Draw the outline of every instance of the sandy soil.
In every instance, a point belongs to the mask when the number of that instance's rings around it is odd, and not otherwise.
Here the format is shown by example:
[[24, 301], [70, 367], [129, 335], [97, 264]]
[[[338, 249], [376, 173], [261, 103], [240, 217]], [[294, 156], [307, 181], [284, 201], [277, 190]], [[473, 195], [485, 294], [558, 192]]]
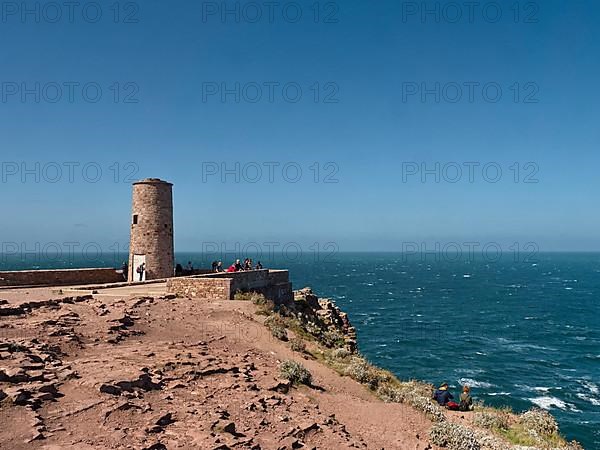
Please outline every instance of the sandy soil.
[[[350, 448], [423, 450], [438, 448], [429, 444], [427, 436], [431, 423], [418, 412], [402, 404], [386, 404], [377, 399], [361, 385], [312, 360], [291, 351], [288, 344], [275, 340], [262, 324], [264, 318], [254, 314], [254, 305], [248, 302], [225, 301], [203, 302], [159, 296], [140, 296], [139, 292], [100, 292], [95, 295], [80, 295], [48, 289], [0, 290], [0, 332], [0, 448], [5, 449], [220, 449], [337, 449]], [[278, 365], [287, 358], [301, 361], [313, 374], [313, 387], [293, 387], [278, 378]]]

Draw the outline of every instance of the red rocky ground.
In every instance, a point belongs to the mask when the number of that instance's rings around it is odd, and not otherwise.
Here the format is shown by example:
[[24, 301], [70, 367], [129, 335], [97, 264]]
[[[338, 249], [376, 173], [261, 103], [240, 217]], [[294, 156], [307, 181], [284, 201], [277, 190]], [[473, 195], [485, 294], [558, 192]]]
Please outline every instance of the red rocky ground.
[[[275, 340], [262, 324], [265, 317], [254, 315], [255, 306], [249, 302], [225, 301], [203, 302], [167, 297], [111, 296], [93, 295], [72, 298], [39, 289], [1, 292], [0, 314], [0, 448], [5, 449], [246, 449], [339, 449], [348, 448], [429, 449], [427, 434], [431, 424], [419, 413], [404, 405], [383, 403], [357, 383], [336, 373], [319, 363], [291, 351], [288, 344]], [[279, 379], [279, 363], [287, 358], [302, 362], [313, 374], [313, 387], [293, 387]]]

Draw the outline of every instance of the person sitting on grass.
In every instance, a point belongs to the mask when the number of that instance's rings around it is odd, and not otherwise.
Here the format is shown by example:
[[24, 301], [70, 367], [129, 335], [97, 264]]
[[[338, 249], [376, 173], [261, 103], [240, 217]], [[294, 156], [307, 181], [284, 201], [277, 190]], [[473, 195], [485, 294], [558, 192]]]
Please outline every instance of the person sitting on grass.
[[463, 412], [472, 411], [473, 409], [473, 400], [470, 394], [470, 388], [468, 385], [464, 385], [460, 397], [459, 410]]
[[448, 384], [444, 382], [440, 385], [438, 389], [436, 389], [433, 395], [433, 399], [437, 401], [440, 406], [445, 406], [455, 397], [451, 394], [448, 389]]

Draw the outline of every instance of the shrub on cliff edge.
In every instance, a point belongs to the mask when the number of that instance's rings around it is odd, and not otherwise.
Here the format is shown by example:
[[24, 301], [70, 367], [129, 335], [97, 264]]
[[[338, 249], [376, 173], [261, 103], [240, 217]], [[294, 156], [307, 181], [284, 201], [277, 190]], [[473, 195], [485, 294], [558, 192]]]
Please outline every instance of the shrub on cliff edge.
[[432, 443], [453, 450], [480, 450], [481, 447], [473, 431], [463, 426], [447, 422], [442, 422], [440, 423], [434, 424], [430, 432], [430, 436]]
[[328, 330], [323, 332], [320, 338], [322, 344], [329, 348], [339, 348], [345, 346], [345, 340], [343, 335], [336, 331]]
[[442, 422], [446, 420], [444, 412], [436, 403], [431, 400], [429, 395], [430, 389], [428, 384], [412, 381], [407, 382], [385, 383], [379, 386], [377, 392], [377, 396], [385, 402], [398, 403], [405, 403], [424, 413], [428, 418], [434, 422]]
[[558, 424], [553, 416], [548, 412], [538, 408], [534, 408], [520, 415], [519, 421], [532, 435], [549, 436], [557, 435], [559, 430]]
[[371, 389], [376, 389], [379, 385], [381, 383], [387, 382], [391, 380], [391, 375], [387, 372], [373, 366], [361, 357], [355, 355], [350, 361], [343, 373], [362, 384], [366, 384]]
[[331, 353], [331, 357], [335, 359], [339, 359], [342, 360], [352, 355], [352, 354], [348, 349], [344, 348], [336, 348], [338, 349], [334, 349]]
[[288, 360], [283, 362], [280, 366], [280, 371], [282, 378], [286, 379], [290, 381], [294, 384], [301, 384], [310, 385], [312, 381], [312, 374], [301, 364], [292, 360]]
[[500, 410], [496, 411], [483, 410], [475, 412], [473, 416], [473, 420], [474, 424], [479, 426], [483, 428], [489, 429], [508, 430], [510, 426], [510, 418], [509, 414], [505, 411]]
[[301, 339], [297, 337], [290, 341], [290, 346], [292, 350], [296, 352], [303, 353], [306, 351], [306, 343]]
[[287, 342], [288, 340], [287, 331], [284, 327], [276, 326], [271, 326], [270, 329], [272, 336], [282, 341]]

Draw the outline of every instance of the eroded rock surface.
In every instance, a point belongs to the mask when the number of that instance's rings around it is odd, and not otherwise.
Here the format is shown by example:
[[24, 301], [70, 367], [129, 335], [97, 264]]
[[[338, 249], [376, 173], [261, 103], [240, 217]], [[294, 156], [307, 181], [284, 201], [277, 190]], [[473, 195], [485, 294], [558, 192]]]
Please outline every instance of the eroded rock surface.
[[[202, 302], [172, 297], [142, 297], [122, 298], [92, 295], [42, 300], [31, 298], [0, 303], [0, 448], [18, 449], [274, 449], [315, 449], [373, 448], [418, 449], [432, 448], [425, 438], [430, 425], [426, 419], [403, 405], [390, 405], [378, 401], [361, 386], [312, 360], [305, 360], [283, 343], [275, 339], [263, 325], [251, 302]], [[349, 347], [354, 347], [353, 330], [345, 315], [330, 301], [317, 299], [309, 290], [296, 294], [296, 313], [307, 313], [306, 320], [317, 321], [325, 329], [341, 333]], [[301, 360], [313, 374], [314, 387], [297, 387], [280, 378], [278, 366], [285, 359]]]

